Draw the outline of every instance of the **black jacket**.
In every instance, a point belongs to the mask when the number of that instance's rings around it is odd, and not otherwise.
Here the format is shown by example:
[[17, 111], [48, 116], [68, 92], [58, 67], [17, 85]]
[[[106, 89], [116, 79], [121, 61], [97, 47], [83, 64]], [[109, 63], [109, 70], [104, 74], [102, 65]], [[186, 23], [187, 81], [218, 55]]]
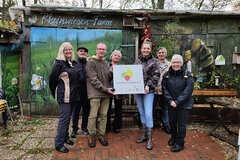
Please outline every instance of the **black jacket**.
[[87, 59], [82, 59], [78, 58], [77, 64], [76, 67], [78, 71], [78, 74], [80, 86], [79, 90], [80, 92], [80, 99], [83, 100], [88, 100], [87, 91], [86, 75], [86, 69], [85, 69], [87, 61], [85, 60]]
[[166, 72], [163, 76], [162, 86], [163, 88], [163, 94], [166, 100], [169, 105], [173, 100], [177, 105], [177, 107], [182, 108], [189, 109], [193, 108], [193, 105], [192, 94], [194, 86], [194, 82], [190, 72], [184, 71], [186, 70], [182, 67], [180, 70], [176, 71], [173, 70], [172, 67], [170, 67], [168, 72]]
[[58, 60], [56, 60], [49, 77], [49, 85], [51, 92], [53, 96], [57, 101], [59, 103], [66, 103], [75, 102], [80, 100], [79, 85], [81, 84], [77, 81], [79, 80], [78, 75], [77, 68], [74, 66], [78, 63], [76, 61], [72, 61], [72, 67], [68, 61]]

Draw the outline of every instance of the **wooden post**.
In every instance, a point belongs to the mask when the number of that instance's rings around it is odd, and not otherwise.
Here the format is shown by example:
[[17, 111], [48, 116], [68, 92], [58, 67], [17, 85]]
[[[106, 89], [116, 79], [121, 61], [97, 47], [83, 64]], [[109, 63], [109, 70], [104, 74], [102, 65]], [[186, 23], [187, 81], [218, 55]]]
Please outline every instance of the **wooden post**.
[[239, 150], [238, 155], [238, 160], [240, 160], [240, 130], [239, 128], [238, 141]]
[[22, 100], [19, 92], [18, 96], [20, 108], [21, 113], [21, 117], [23, 117], [23, 111]]
[[139, 54], [138, 55], [139, 41], [139, 35], [140, 34], [136, 33], [135, 44], [135, 62], [138, 58]]
[[1, 61], [2, 63], [1, 58], [1, 49], [0, 51], [0, 88], [2, 88], [2, 64]]
[[8, 104], [7, 105], [7, 110], [8, 110], [11, 121], [12, 123], [14, 121], [10, 110]]

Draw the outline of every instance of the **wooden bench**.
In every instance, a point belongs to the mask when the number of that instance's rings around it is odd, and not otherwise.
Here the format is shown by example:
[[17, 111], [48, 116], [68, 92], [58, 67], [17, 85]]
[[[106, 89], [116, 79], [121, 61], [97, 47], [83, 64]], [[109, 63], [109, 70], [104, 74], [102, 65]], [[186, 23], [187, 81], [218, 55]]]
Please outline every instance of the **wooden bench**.
[[237, 91], [235, 90], [226, 90], [214, 89], [216, 90], [212, 89], [205, 89], [201, 90], [194, 90], [193, 92], [193, 96], [229, 96], [235, 98], [236, 98], [237, 94]]
[[[235, 90], [231, 90], [215, 89], [204, 89], [202, 90], [194, 90], [193, 92], [193, 96], [209, 96], [207, 97], [212, 96], [210, 97], [214, 96], [218, 96], [231, 97], [236, 98], [237, 94], [237, 91]], [[194, 107], [199, 108], [208, 108], [211, 106], [208, 104], [194, 104]], [[219, 105], [217, 105], [214, 107], [221, 108], [223, 107]]]
[[[232, 90], [214, 89], [204, 89], [202, 90], [194, 90], [193, 92], [193, 96], [222, 96], [226, 97], [227, 96], [236, 98], [237, 94], [237, 92], [236, 90]], [[122, 107], [122, 113], [128, 114], [132, 114], [136, 117], [134, 118], [139, 118], [139, 114], [137, 106], [134, 100], [131, 99], [133, 99], [133, 95], [129, 95], [129, 98], [127, 103], [126, 100]], [[208, 104], [194, 104], [194, 107], [197, 108], [210, 108], [210, 105]], [[162, 109], [161, 107], [157, 106], [156, 109], [158, 111]], [[215, 107], [220, 108], [222, 108], [223, 107], [219, 105], [215, 105]], [[113, 111], [114, 109], [114, 103], [113, 105]]]

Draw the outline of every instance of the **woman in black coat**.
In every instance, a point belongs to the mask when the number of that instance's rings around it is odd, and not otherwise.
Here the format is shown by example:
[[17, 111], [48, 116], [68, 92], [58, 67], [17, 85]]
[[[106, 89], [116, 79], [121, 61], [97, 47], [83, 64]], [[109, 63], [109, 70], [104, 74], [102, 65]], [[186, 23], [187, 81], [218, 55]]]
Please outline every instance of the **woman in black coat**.
[[183, 63], [183, 59], [181, 55], [174, 55], [172, 58], [171, 62], [171, 66], [169, 69], [169, 71], [164, 74], [162, 84], [163, 90], [163, 94], [165, 98], [168, 105], [169, 122], [170, 128], [171, 137], [168, 142], [168, 145], [173, 146], [170, 151], [177, 152], [181, 150], [184, 149], [184, 139], [186, 135], [186, 126], [189, 113], [190, 109], [193, 108], [192, 91], [193, 93], [194, 82], [190, 72], [189, 72], [182, 67]]
[[64, 146], [64, 142], [65, 143], [69, 145], [73, 145], [73, 143], [69, 138], [69, 132], [68, 134], [70, 120], [72, 112], [73, 107], [79, 103], [80, 99], [78, 78], [78, 74], [77, 69], [75, 66], [77, 63], [74, 59], [74, 53], [72, 45], [68, 42], [64, 42], [60, 47], [59, 50], [58, 55], [56, 59], [49, 78], [49, 85], [51, 92], [53, 96], [59, 104], [60, 115], [59, 120], [57, 131], [57, 134], [55, 138], [55, 149], [61, 152], [66, 153], [70, 151]]

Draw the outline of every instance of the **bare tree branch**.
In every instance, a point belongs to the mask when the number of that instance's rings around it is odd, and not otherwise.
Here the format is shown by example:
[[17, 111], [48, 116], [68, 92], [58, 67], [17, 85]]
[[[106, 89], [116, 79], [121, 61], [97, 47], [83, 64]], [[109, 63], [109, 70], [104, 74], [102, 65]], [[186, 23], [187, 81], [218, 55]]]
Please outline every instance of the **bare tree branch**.
[[204, 0], [202, 0], [199, 5], [198, 10], [200, 10], [203, 4]]

